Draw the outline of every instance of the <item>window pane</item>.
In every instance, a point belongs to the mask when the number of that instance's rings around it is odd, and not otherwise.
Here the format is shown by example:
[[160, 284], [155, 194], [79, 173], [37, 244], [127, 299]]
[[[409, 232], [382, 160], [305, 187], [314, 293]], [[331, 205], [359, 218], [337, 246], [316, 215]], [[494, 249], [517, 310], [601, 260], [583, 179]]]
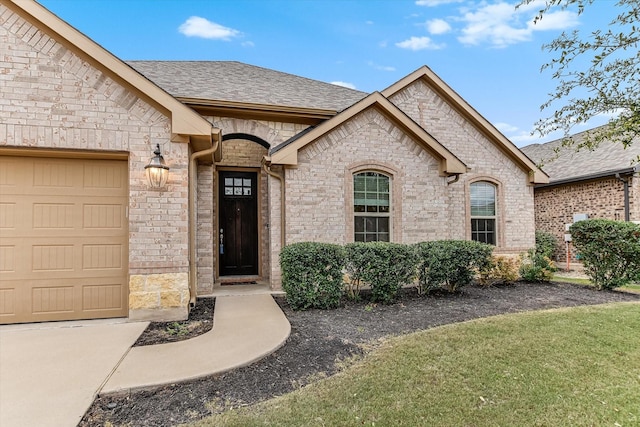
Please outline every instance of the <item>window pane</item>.
[[471, 219], [472, 231], [472, 240], [493, 245], [496, 244], [495, 219]]
[[[390, 211], [390, 178], [382, 174], [375, 172], [363, 172], [358, 174], [354, 175], [354, 240], [367, 242], [372, 241], [390, 241], [390, 221], [388, 215]], [[362, 216], [363, 213], [375, 214], [377, 216]]]
[[377, 218], [373, 217], [364, 217], [365, 221], [365, 231], [368, 233], [375, 233], [377, 230]]
[[495, 208], [495, 201], [496, 189], [494, 185], [486, 182], [472, 183], [470, 187], [471, 203], [471, 216], [495, 216], [496, 209]]

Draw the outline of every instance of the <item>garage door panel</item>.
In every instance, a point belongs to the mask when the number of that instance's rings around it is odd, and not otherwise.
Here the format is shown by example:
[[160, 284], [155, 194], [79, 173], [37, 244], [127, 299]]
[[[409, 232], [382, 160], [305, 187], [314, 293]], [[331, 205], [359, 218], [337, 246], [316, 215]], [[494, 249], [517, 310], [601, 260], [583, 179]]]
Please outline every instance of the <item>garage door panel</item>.
[[[47, 159], [0, 156], [0, 238], [0, 277], [2, 281], [0, 292], [0, 323], [115, 317], [127, 316], [128, 311], [128, 222], [126, 216], [128, 199], [127, 176], [127, 162], [119, 160]], [[4, 170], [4, 165], [9, 165], [8, 170], [16, 172], [19, 179]]]
[[36, 243], [24, 238], [1, 239], [4, 244], [0, 247], [0, 271], [6, 279], [31, 276], [40, 279], [64, 277], [98, 277], [113, 276], [114, 272], [126, 270], [128, 259], [128, 249], [126, 244], [118, 235], [117, 236], [85, 238], [83, 242], [79, 242], [71, 238], [40, 238]]

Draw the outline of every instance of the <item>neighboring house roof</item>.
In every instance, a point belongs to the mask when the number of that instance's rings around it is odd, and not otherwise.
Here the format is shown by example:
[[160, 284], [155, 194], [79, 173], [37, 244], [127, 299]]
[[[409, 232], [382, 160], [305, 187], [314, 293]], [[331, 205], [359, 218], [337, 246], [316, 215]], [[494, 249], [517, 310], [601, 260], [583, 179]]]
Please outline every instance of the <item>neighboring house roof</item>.
[[449, 103], [455, 110], [469, 121], [504, 153], [524, 170], [530, 174], [529, 179], [531, 183], [548, 183], [548, 177], [540, 168], [525, 155], [507, 138], [469, 104], [439, 77], [428, 66], [423, 66], [381, 92], [384, 97], [389, 98], [414, 82], [421, 79], [433, 90]]
[[184, 100], [211, 100], [228, 102], [325, 110], [336, 112], [343, 110], [365, 97], [367, 93], [320, 81], [234, 61], [128, 61], [127, 63], [175, 97]]
[[307, 145], [333, 130], [358, 114], [370, 108], [377, 108], [391, 119], [397, 125], [414, 138], [428, 151], [440, 160], [440, 174], [445, 175], [461, 174], [467, 172], [467, 166], [421, 127], [387, 99], [380, 92], [375, 92], [354, 105], [316, 127], [311, 128], [271, 150], [269, 161], [274, 164], [296, 165], [298, 151]]
[[571, 136], [575, 142], [574, 146], [564, 147], [561, 139], [542, 144], [534, 144], [523, 147], [522, 151], [539, 165], [550, 177], [550, 185], [559, 184], [585, 180], [615, 175], [617, 173], [629, 173], [640, 170], [639, 164], [633, 162], [640, 154], [640, 138], [630, 145], [626, 150], [621, 143], [611, 143], [603, 142], [593, 150], [586, 148], [576, 149], [577, 145], [584, 140], [587, 131]]
[[[212, 137], [219, 137], [219, 130], [215, 129], [209, 122], [194, 111], [177, 100], [164, 90], [144, 77], [122, 61], [48, 10], [36, 2], [28, 0], [0, 0], [11, 9], [30, 20], [35, 20], [41, 28], [45, 28], [60, 42], [83, 54], [84, 58], [129, 89], [133, 91], [171, 118], [172, 134], [172, 140], [185, 142], [189, 139], [201, 148], [212, 147]], [[32, 37], [29, 33], [25, 37]]]

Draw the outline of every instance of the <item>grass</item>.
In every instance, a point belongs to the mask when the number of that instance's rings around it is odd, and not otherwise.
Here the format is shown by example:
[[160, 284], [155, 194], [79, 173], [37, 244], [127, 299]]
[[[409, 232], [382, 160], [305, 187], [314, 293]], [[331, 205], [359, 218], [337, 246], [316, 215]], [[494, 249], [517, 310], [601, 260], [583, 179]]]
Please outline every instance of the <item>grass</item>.
[[607, 305], [507, 315], [441, 327], [388, 340], [362, 360], [336, 376], [323, 380], [284, 396], [250, 407], [214, 416], [192, 425], [197, 426], [539, 426], [627, 426], [640, 424], [640, 341], [636, 338], [640, 325], [640, 303], [620, 303]]
[[[554, 281], [574, 284], [588, 286], [592, 287], [593, 286], [592, 282], [588, 279], [578, 278], [565, 277], [556, 275], [554, 275], [552, 279]], [[640, 293], [640, 284], [634, 283], [628, 285], [616, 288], [616, 290], [634, 293]]]

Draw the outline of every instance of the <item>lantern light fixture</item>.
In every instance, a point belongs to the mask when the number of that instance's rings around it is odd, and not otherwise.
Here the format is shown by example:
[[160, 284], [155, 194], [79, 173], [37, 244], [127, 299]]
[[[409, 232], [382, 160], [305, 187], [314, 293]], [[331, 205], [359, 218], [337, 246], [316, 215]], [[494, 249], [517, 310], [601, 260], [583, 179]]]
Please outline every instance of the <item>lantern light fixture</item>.
[[154, 157], [150, 160], [149, 164], [145, 166], [145, 170], [149, 186], [152, 188], [157, 189], [163, 188], [167, 182], [169, 169], [161, 153], [159, 145], [158, 143], [154, 152]]

